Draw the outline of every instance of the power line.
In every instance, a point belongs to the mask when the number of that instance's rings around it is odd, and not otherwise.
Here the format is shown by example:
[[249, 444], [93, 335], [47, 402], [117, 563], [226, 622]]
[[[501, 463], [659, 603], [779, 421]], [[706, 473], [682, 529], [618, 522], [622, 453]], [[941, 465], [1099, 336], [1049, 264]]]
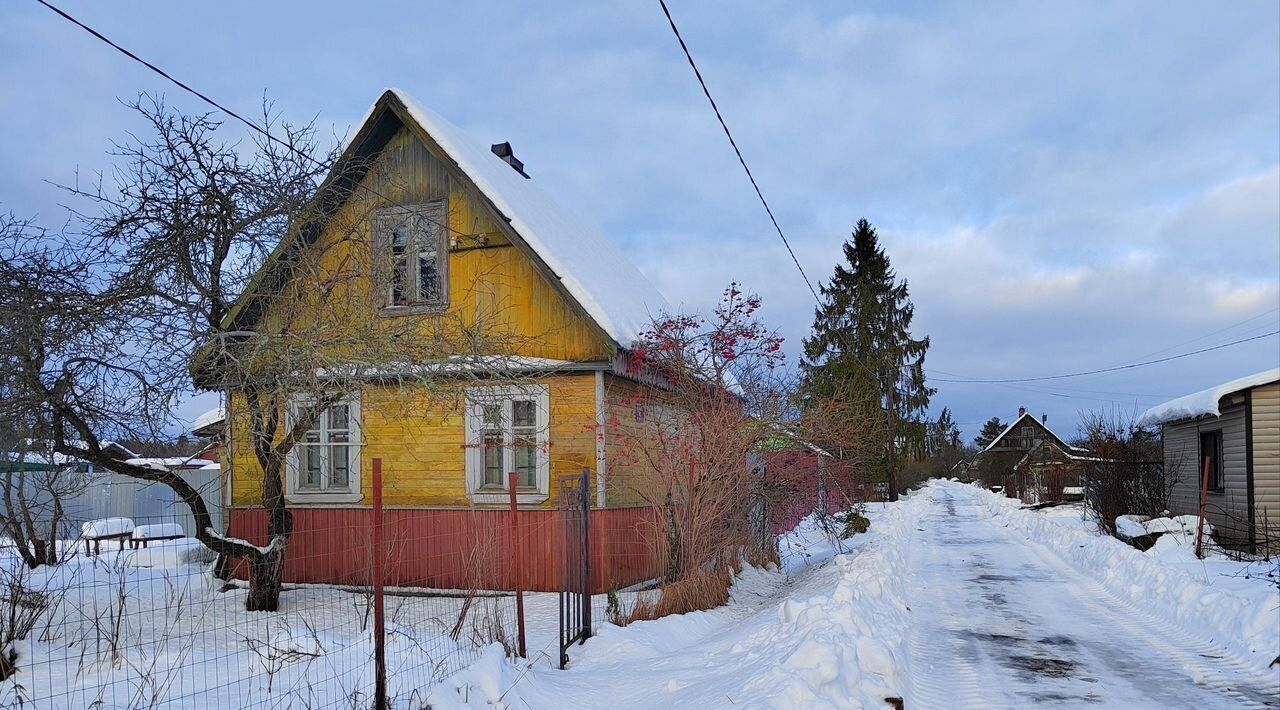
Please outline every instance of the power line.
[[[66, 12], [44, 0], [36, 1], [92, 35], [132, 60], [141, 64], [172, 83], [264, 136], [268, 139], [300, 154], [302, 153], [286, 142], [274, 136], [268, 131], [230, 109], [225, 107], [206, 95], [172, 76], [165, 71], [111, 40], [93, 28], [83, 23]], [[323, 163], [310, 156], [305, 156], [319, 164]]]
[[[87, 25], [46, 0], [35, 0], [39, 3], [113, 48], [130, 59], [144, 66], [178, 87], [265, 137], [269, 141], [274, 142], [325, 170], [331, 169], [333, 165], [320, 160], [272, 134], [267, 129], [231, 110], [203, 93], [171, 75], [161, 68], [113, 41], [94, 28]], [[429, 216], [423, 215], [424, 219], [435, 224], [445, 230], [461, 236], [471, 236]], [[394, 203], [392, 199], [367, 186], [362, 186], [363, 190], [383, 200]]]
[[816, 300], [821, 304], [821, 299], [801, 265], [771, 209], [743, 156], [692, 56], [664, 0], [659, 0], [662, 9], [697, 79], [737, 157], [778, 234], [804, 281]]
[[1179, 347], [1197, 342], [1239, 327], [1280, 311], [1280, 307], [1269, 310], [1228, 326], [1224, 327], [1185, 341], [1180, 342], [1162, 349], [1139, 356], [1134, 359], [1138, 359], [1159, 355]]
[[[163, 69], [110, 39], [102, 33], [45, 0], [35, 0], [40, 4], [114, 49], [131, 60], [138, 63], [183, 90], [263, 136], [266, 140], [276, 143], [320, 167], [328, 170], [331, 166], [270, 133], [270, 131], [222, 104], [186, 83], [176, 78]], [[664, 12], [697, 78], [756, 193], [799, 272], [816, 300], [821, 300], [791, 247], [746, 162], [720, 111], [708, 89], [664, 1], [659, 0]], [[436, 221], [437, 225], [455, 233], [462, 234], [448, 225]], [[369, 192], [384, 199], [389, 199], [366, 187]]]
[[996, 379], [951, 379], [933, 378], [933, 382], [999, 384], [1008, 383], [1019, 383], [1070, 378], [1126, 370], [1165, 362], [1220, 349], [1280, 334], [1280, 329], [1270, 332], [1222, 344], [1158, 359], [1087, 371], [1047, 376], [1024, 378]]
[[[1062, 397], [1088, 399], [1099, 399], [1099, 401], [1128, 401], [1126, 400], [1110, 400], [1084, 396], [1088, 394], [1094, 394], [1118, 396], [1129, 398], [1136, 398], [1162, 400], [1171, 399], [1177, 395], [1126, 392], [1105, 390], [1088, 389], [1058, 385], [1050, 387], [1042, 385], [1023, 385], [1019, 386], [1007, 385], [1011, 389], [1015, 388], [1023, 391], [1046, 394]], [[963, 379], [966, 383], [969, 379], [964, 375], [935, 368], [932, 372]]]

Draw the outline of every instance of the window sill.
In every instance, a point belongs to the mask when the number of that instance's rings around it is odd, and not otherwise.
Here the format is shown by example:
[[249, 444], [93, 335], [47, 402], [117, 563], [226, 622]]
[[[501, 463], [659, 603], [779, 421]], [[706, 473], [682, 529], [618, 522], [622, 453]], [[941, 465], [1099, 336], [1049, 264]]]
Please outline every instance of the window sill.
[[383, 306], [378, 309], [378, 316], [391, 318], [395, 317], [428, 314], [441, 314], [448, 310], [448, 303], [441, 303], [439, 304], [421, 304], [398, 306]]
[[300, 493], [296, 492], [285, 495], [287, 503], [304, 505], [309, 504], [333, 504], [356, 503], [363, 500], [363, 496], [360, 492], [352, 493]]
[[[473, 503], [510, 504], [510, 495], [506, 490], [496, 489], [481, 489], [470, 493], [469, 498]], [[542, 503], [549, 499], [549, 495], [545, 492], [530, 490], [523, 492], [517, 490], [517, 504], [521, 505]]]

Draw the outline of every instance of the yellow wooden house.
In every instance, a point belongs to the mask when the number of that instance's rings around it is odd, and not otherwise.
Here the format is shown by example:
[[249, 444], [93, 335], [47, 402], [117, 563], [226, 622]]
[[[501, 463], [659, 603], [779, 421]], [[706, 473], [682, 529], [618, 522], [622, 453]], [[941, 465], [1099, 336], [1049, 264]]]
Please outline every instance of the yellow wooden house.
[[[387, 90], [374, 104], [334, 167], [362, 188], [359, 205], [342, 205], [308, 238], [319, 244], [336, 240], [339, 230], [365, 229], [372, 249], [387, 250], [393, 267], [388, 275], [369, 274], [366, 286], [377, 297], [376, 317], [386, 322], [429, 322], [446, 316], [468, 324], [499, 311], [516, 351], [501, 354], [502, 370], [521, 372], [518, 385], [460, 377], [457, 401], [422, 404], [424, 412], [407, 414], [405, 392], [371, 381], [326, 411], [288, 459], [285, 494], [296, 518], [285, 581], [341, 583], [361, 580], [366, 568], [372, 461], [383, 462], [383, 504], [390, 511], [394, 552], [391, 583], [442, 587], [507, 587], [516, 568], [533, 588], [554, 588], [563, 540], [555, 509], [561, 478], [589, 472], [594, 586], [626, 585], [655, 575], [657, 548], [649, 539], [653, 512], [626, 482], [637, 463], [619, 461], [606, 422], [635, 415], [628, 402], [649, 384], [629, 365], [628, 348], [669, 304], [607, 236], [566, 209], [529, 178], [508, 144], [483, 144], [397, 90]], [[260, 506], [261, 472], [237, 416], [236, 392], [228, 392], [228, 445], [223, 453], [230, 534], [254, 541], [266, 540], [266, 517]], [[516, 472], [525, 540], [521, 561], [503, 560], [507, 556], [508, 472]], [[270, 315], [268, 306], [245, 297], [229, 317], [245, 330]], [[259, 273], [258, 284], [303, 276]], [[470, 357], [468, 375], [485, 367], [485, 359]], [[325, 201], [332, 179], [316, 199]], [[475, 558], [488, 555], [488, 569]]]

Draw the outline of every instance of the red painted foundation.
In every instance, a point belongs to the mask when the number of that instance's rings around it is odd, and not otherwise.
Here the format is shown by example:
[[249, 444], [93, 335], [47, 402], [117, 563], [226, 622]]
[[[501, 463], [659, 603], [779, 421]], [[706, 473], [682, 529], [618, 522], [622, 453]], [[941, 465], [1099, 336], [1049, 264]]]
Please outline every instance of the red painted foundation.
[[[519, 516], [520, 556], [513, 553], [510, 511], [499, 509], [389, 509], [384, 512], [384, 539], [388, 545], [386, 585], [451, 589], [512, 590], [518, 570], [526, 590], [554, 592], [563, 573], [564, 527], [559, 511], [553, 509], [521, 510]], [[294, 531], [287, 550], [284, 577], [285, 583], [368, 584], [371, 578], [372, 511], [367, 508], [294, 508]], [[658, 577], [664, 572], [665, 554], [657, 508], [592, 509], [590, 532], [592, 593], [601, 593]], [[261, 546], [267, 543], [267, 517], [264, 510], [239, 508], [229, 511], [230, 534]], [[236, 565], [236, 576], [244, 579], [248, 565]]]

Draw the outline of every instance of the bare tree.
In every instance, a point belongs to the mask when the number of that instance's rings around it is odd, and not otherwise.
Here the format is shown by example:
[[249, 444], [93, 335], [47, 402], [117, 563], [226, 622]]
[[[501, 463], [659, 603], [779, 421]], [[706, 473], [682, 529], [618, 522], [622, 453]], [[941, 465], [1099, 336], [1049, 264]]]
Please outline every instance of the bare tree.
[[[116, 146], [117, 169], [88, 187], [68, 186], [69, 193], [94, 209], [74, 212], [76, 229], [49, 235], [24, 225], [8, 230], [3, 246], [3, 307], [15, 320], [0, 348], [17, 375], [25, 397], [11, 404], [46, 412], [54, 450], [121, 474], [170, 486], [196, 520], [195, 536], [224, 558], [242, 558], [249, 566], [248, 610], [275, 610], [293, 521], [285, 496], [285, 468], [291, 452], [328, 408], [363, 387], [378, 386], [422, 400], [424, 392], [456, 397], [454, 382], [476, 359], [517, 352], [516, 338], [492, 323], [445, 313], [429, 319], [382, 318], [377, 313], [389, 264], [374, 246], [369, 215], [388, 204], [390, 178], [355, 157], [336, 162], [319, 150], [312, 127], [279, 123], [264, 105], [263, 121], [279, 138], [244, 145], [222, 138], [215, 118], [180, 114], [154, 99], [142, 99], [131, 106], [147, 123], [151, 137]], [[238, 482], [261, 476], [257, 503], [268, 512], [268, 541], [260, 547], [217, 531], [201, 493], [178, 473], [116, 460], [102, 448], [107, 438], [159, 439], [174, 424], [173, 407], [194, 388], [225, 390], [232, 406], [229, 428], [247, 441], [258, 471], [237, 470]]]
[[12, 541], [13, 547], [24, 563], [30, 568], [61, 563], [71, 549], [59, 546], [59, 541], [75, 537], [67, 527], [67, 504], [84, 492], [88, 485], [87, 475], [66, 466], [58, 465], [48, 440], [31, 437], [16, 438], [9, 450], [11, 458], [2, 464], [0, 483], [0, 534]]
[[[794, 398], [794, 382], [782, 368], [781, 338], [759, 320], [760, 298], [731, 283], [710, 317], [681, 315], [659, 318], [634, 347], [634, 366], [655, 385], [634, 388], [612, 423], [611, 438], [619, 443], [618, 467], [630, 473], [616, 477], [630, 487], [628, 491], [661, 512], [661, 532], [667, 554], [666, 584], [658, 601], [638, 605], [631, 618], [645, 618], [712, 606], [724, 602], [731, 568], [744, 558], [759, 561], [773, 558], [777, 549], [759, 514], [762, 504], [782, 506], [802, 489], [812, 496], [813, 482], [800, 479], [817, 474], [811, 467], [798, 472], [775, 471], [766, 481], [757, 465], [758, 454], [784, 438], [809, 454], [807, 435], [823, 435], [835, 440], [844, 429], [814, 411], [800, 417]], [[786, 467], [787, 457], [779, 457], [778, 465]]]
[[670, 316], [659, 318], [632, 351], [636, 370], [650, 374], [656, 386], [635, 389], [625, 404], [633, 416], [614, 421], [612, 435], [619, 444], [620, 464], [635, 472], [627, 481], [630, 492], [661, 511], [668, 558], [666, 580], [673, 583], [702, 573], [717, 572], [731, 557], [753, 547], [748, 514], [760, 487], [750, 459], [757, 443], [774, 433], [754, 417], [753, 407], [769, 409], [766, 373], [780, 361], [780, 340], [753, 317], [760, 304], [758, 297], [741, 293], [736, 284], [725, 290], [725, 298], [710, 321], [696, 316]]
[[1165, 467], [1159, 433], [1136, 425], [1134, 418], [1116, 411], [1085, 412], [1081, 428], [1085, 436], [1080, 444], [1091, 451], [1090, 460], [1085, 462], [1085, 505], [1096, 518], [1100, 527], [1111, 534], [1115, 534], [1115, 518], [1125, 514], [1157, 516], [1170, 508], [1170, 497], [1183, 472]]
[[[0, 216], [0, 289], [0, 450], [5, 451], [0, 489], [0, 533], [9, 538], [24, 563], [32, 568], [61, 561], [57, 540], [64, 538], [65, 502], [84, 490], [86, 478], [59, 465], [64, 459], [53, 448], [51, 412], [25, 376], [24, 360], [42, 357], [38, 324], [75, 329], [83, 325], [83, 320], [74, 314], [79, 305], [69, 293], [78, 275], [72, 265], [60, 262], [49, 250], [40, 248], [45, 234], [29, 222], [10, 216]], [[17, 257], [13, 246], [33, 243], [36, 247]]]

